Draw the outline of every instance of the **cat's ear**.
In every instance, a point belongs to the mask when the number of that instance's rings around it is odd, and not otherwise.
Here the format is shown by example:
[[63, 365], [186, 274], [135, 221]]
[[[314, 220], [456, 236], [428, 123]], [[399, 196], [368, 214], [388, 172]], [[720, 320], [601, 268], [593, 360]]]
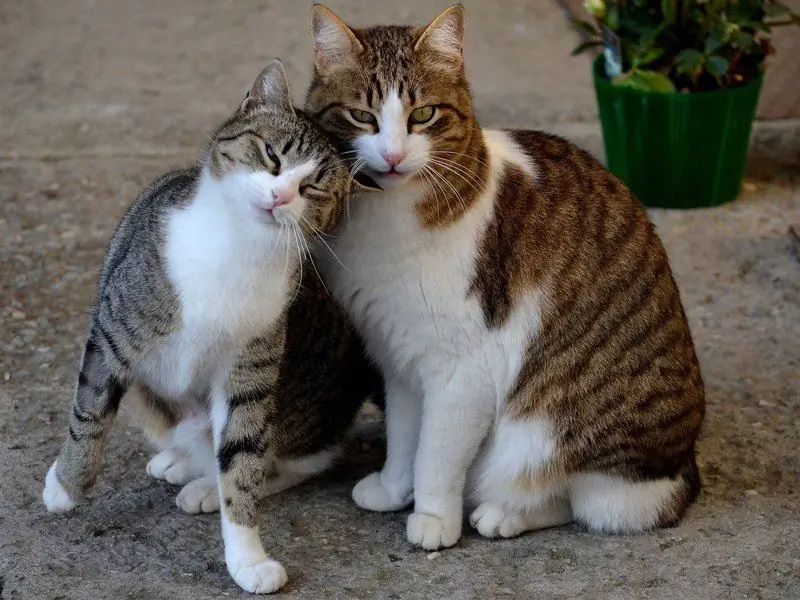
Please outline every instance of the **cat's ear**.
[[383, 190], [372, 178], [360, 172], [356, 172], [352, 178], [351, 181], [349, 193], [352, 194], [364, 192], [379, 192]]
[[457, 64], [461, 64], [463, 60], [463, 45], [465, 26], [465, 19], [464, 8], [460, 3], [448, 8], [435, 18], [421, 34], [414, 47], [414, 51], [427, 50]]
[[363, 47], [351, 29], [339, 17], [326, 7], [320, 4], [313, 4], [312, 9], [312, 28], [315, 50], [315, 64], [318, 70], [323, 71], [332, 67], [346, 64], [352, 61], [359, 53], [363, 51]]
[[294, 111], [291, 96], [288, 80], [282, 62], [276, 58], [271, 61], [257, 77], [251, 89], [242, 104], [241, 110], [245, 112], [262, 105], [278, 106]]

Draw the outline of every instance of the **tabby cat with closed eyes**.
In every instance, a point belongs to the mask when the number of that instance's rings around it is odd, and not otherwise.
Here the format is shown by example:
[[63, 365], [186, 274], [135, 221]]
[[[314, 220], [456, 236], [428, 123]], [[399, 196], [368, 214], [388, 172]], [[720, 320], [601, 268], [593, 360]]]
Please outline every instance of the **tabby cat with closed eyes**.
[[355, 503], [368, 510], [391, 511], [415, 504], [407, 524], [408, 541], [428, 549], [452, 546], [460, 538], [465, 499], [471, 508], [470, 523], [485, 537], [505, 537], [576, 521], [593, 530], [625, 533], [674, 524], [698, 494], [700, 484], [694, 449], [704, 414], [704, 389], [688, 324], [662, 243], [642, 206], [622, 183], [587, 153], [559, 138], [539, 132], [483, 130], [475, 118], [463, 57], [464, 12], [460, 4], [449, 8], [426, 27], [404, 26], [349, 27], [326, 7], [314, 5], [315, 70], [305, 106], [311, 115], [346, 147], [355, 164], [385, 188], [382, 193], [352, 198], [350, 219], [339, 224], [333, 248], [342, 264], [326, 259], [323, 272], [329, 288], [349, 312], [386, 379], [387, 458], [382, 470], [366, 477], [352, 490]]
[[106, 440], [125, 391], [149, 436], [161, 450], [146, 466], [151, 476], [184, 486], [176, 498], [178, 506], [189, 513], [220, 511], [227, 569], [238, 584], [248, 592], [271, 593], [287, 582], [283, 566], [266, 556], [258, 531], [259, 506], [264, 497], [298, 483], [328, 467], [336, 456], [337, 446], [363, 400], [380, 382], [347, 318], [329, 297], [308, 259], [307, 241], [328, 231], [339, 218], [350, 181], [349, 172], [326, 137], [304, 114], [293, 108], [281, 62], [273, 61], [261, 74], [239, 110], [214, 135], [202, 165], [166, 174], [146, 188], [125, 214], [112, 239], [101, 272], [66, 439], [47, 476], [43, 499], [49, 511], [69, 511], [96, 480]]

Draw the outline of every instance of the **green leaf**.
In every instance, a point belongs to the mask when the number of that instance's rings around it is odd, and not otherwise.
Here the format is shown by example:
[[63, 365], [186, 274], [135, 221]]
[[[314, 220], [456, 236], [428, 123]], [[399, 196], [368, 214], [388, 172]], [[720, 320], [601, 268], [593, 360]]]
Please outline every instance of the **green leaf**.
[[610, 29], [615, 30], [619, 29], [620, 19], [619, 10], [616, 5], [610, 5], [608, 9], [606, 16], [606, 24]]
[[640, 70], [636, 70], [613, 79], [612, 83], [621, 87], [626, 87], [642, 91], [662, 93], [670, 93], [675, 92], [675, 87], [671, 80], [665, 75], [656, 71]]
[[593, 24], [587, 21], [578, 19], [573, 19], [571, 22], [573, 26], [577, 29], [591, 36], [596, 37], [601, 37], [601, 33], [599, 29]]
[[593, 47], [602, 46], [603, 42], [599, 40], [590, 40], [580, 44], [572, 51], [571, 55], [574, 56], [581, 54]]
[[735, 46], [740, 49], [746, 52], [754, 49], [758, 45], [753, 35], [739, 31], [733, 35], [732, 41]]
[[708, 54], [712, 53], [722, 47], [727, 42], [727, 33], [724, 24], [718, 23], [713, 27], [705, 44], [705, 53]]
[[701, 67], [704, 57], [702, 53], [694, 49], [687, 49], [682, 51], [675, 57], [674, 62], [676, 68], [679, 73], [692, 73]]
[[712, 56], [707, 59], [706, 66], [709, 73], [716, 78], [724, 77], [728, 72], [729, 66], [729, 62], [726, 58], [719, 56]]
[[665, 52], [665, 48], [651, 48], [649, 51], [645, 52], [642, 56], [638, 58], [637, 63], [640, 66], [645, 66], [661, 58]]

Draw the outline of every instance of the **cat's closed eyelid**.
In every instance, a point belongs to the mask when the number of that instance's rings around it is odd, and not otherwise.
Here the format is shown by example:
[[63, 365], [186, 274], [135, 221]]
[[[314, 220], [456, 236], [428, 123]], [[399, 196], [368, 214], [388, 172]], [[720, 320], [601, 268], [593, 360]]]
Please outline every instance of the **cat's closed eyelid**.
[[281, 170], [281, 162], [271, 145], [263, 140], [259, 138], [253, 140], [254, 147], [255, 146], [264, 166], [271, 170], [274, 170], [276, 175]]
[[363, 127], [377, 127], [377, 117], [370, 112], [357, 108], [346, 108], [345, 111], [351, 120], [357, 125]]

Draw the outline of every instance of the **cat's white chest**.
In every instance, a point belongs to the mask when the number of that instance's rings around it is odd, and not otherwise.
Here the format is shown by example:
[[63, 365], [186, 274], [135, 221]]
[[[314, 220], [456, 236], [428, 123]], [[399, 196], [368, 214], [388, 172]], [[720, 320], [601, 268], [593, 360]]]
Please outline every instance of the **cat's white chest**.
[[281, 315], [289, 293], [285, 265], [282, 261], [271, 260], [269, 244], [259, 238], [260, 229], [249, 230], [236, 227], [235, 221], [226, 225], [214, 211], [202, 206], [193, 206], [174, 212], [167, 223], [165, 255], [167, 273], [180, 301], [180, 327], [147, 355], [140, 368], [143, 379], [166, 397], [195, 396], [204, 392], [219, 379], [225, 377], [239, 354], [251, 340], [269, 329]]
[[485, 132], [491, 153], [489, 181], [484, 192], [455, 223], [445, 227], [423, 228], [413, 208], [420, 190], [390, 190], [374, 195], [368, 194], [352, 199], [350, 220], [344, 219], [337, 236], [331, 245], [339, 260], [333, 259], [323, 247], [320, 252], [331, 291], [348, 312], [365, 339], [369, 351], [380, 363], [386, 375], [400, 377], [415, 386], [437, 388], [459, 374], [480, 384], [487, 390], [486, 398], [498, 402], [498, 408], [514, 386], [531, 340], [539, 330], [545, 290], [531, 289], [517, 299], [508, 319], [498, 327], [489, 327], [485, 321], [478, 289], [472, 291], [476, 272], [476, 262], [488, 226], [493, 217], [497, 181], [506, 161], [516, 164], [528, 172], [532, 170], [525, 157], [502, 132]]
[[333, 292], [346, 307], [364, 336], [369, 349], [384, 367], [404, 373], [424, 376], [424, 371], [451, 368], [459, 356], [481, 344], [480, 333], [485, 327], [478, 299], [467, 294], [475, 271], [476, 235], [485, 228], [486, 215], [484, 210], [476, 211], [461, 222], [444, 230], [431, 231], [421, 228], [408, 198], [394, 198], [387, 191], [378, 198], [356, 198], [353, 203], [351, 220], [343, 225], [332, 246], [344, 267], [328, 255], [325, 260]]

